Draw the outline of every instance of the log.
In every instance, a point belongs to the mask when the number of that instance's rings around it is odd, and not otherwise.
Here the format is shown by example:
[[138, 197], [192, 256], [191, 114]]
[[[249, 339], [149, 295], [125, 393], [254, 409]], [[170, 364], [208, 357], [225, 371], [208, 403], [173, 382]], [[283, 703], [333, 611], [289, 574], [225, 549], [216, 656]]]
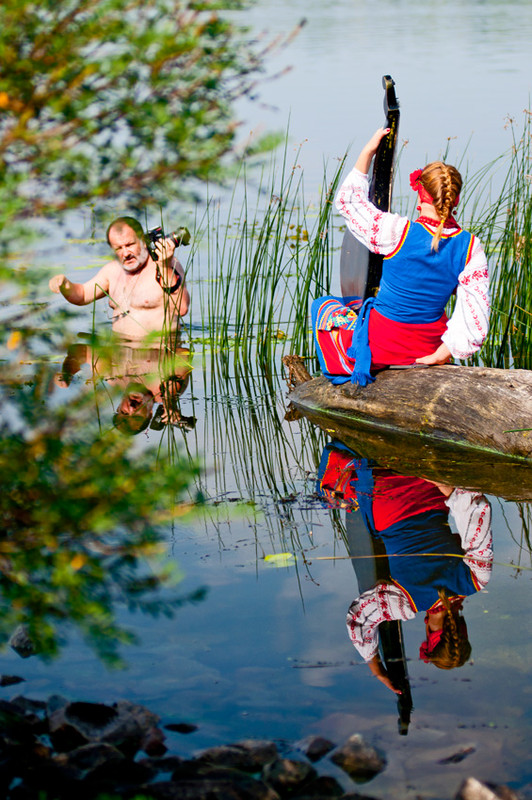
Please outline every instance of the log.
[[[288, 397], [291, 407], [361, 454], [397, 471], [418, 474], [421, 462], [432, 478], [469, 488], [490, 485], [495, 493], [513, 499], [532, 499], [532, 371], [447, 365], [439, 367], [383, 370], [372, 384], [362, 388], [351, 383], [335, 386], [323, 377], [312, 378], [291, 387]], [[505, 489], [498, 491], [501, 478]]]

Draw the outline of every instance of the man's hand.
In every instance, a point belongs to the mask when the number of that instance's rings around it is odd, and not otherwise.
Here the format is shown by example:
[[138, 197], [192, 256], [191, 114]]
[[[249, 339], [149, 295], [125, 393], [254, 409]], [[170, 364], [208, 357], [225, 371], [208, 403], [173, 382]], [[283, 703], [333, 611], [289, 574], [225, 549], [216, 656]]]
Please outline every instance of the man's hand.
[[162, 239], [156, 242], [154, 246], [157, 253], [157, 263], [161, 266], [166, 266], [172, 259], [176, 246], [173, 240], [169, 238], [165, 239]]
[[49, 282], [49, 287], [51, 291], [58, 294], [61, 293], [61, 288], [66, 286], [68, 282], [66, 276], [63, 274], [59, 274], [52, 277]]

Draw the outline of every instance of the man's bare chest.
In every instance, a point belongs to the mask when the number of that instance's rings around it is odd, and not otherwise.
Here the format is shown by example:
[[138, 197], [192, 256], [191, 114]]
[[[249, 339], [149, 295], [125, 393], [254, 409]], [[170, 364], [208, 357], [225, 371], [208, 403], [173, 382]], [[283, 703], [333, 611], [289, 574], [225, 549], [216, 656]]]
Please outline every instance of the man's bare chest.
[[111, 307], [124, 313], [133, 310], [152, 309], [159, 308], [163, 303], [163, 293], [155, 277], [155, 269], [148, 266], [136, 275], [131, 275], [121, 268], [110, 282], [109, 301]]

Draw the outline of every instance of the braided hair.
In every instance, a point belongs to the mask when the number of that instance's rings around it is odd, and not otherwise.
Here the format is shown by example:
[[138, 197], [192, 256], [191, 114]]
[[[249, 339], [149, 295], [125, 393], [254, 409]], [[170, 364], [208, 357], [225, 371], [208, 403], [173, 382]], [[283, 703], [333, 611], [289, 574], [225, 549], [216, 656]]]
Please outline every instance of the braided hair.
[[428, 655], [426, 659], [441, 669], [451, 669], [462, 666], [471, 656], [471, 646], [467, 636], [467, 629], [463, 617], [452, 610], [451, 604], [445, 590], [440, 588], [438, 592], [441, 601], [447, 612], [443, 622], [443, 631], [439, 642]]
[[431, 247], [432, 251], [437, 251], [445, 222], [450, 216], [460, 194], [462, 186], [462, 178], [459, 172], [455, 167], [439, 161], [429, 163], [423, 170], [419, 178], [419, 182], [432, 198], [433, 204], [440, 217], [440, 222], [433, 236]]

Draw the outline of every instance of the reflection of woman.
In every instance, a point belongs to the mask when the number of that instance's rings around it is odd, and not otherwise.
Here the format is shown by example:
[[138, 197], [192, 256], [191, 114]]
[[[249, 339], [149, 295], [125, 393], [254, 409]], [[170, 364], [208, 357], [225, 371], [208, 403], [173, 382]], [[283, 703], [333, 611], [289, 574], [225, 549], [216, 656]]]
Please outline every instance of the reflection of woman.
[[[327, 500], [353, 511], [358, 509], [371, 536], [382, 543], [388, 564], [387, 576], [366, 587], [350, 606], [347, 617], [348, 632], [352, 642], [377, 677], [393, 689], [378, 656], [378, 629], [383, 621], [412, 619], [419, 610], [426, 611], [426, 640], [420, 649], [420, 657], [442, 668], [451, 668], [462, 665], [471, 653], [465, 623], [460, 614], [464, 597], [481, 589], [489, 580], [492, 562], [491, 507], [482, 494], [435, 484], [419, 478], [398, 475], [388, 470], [370, 466], [345, 446], [338, 443], [325, 447], [320, 466], [318, 492]], [[453, 514], [459, 533], [452, 533], [448, 521], [449, 511]]]

